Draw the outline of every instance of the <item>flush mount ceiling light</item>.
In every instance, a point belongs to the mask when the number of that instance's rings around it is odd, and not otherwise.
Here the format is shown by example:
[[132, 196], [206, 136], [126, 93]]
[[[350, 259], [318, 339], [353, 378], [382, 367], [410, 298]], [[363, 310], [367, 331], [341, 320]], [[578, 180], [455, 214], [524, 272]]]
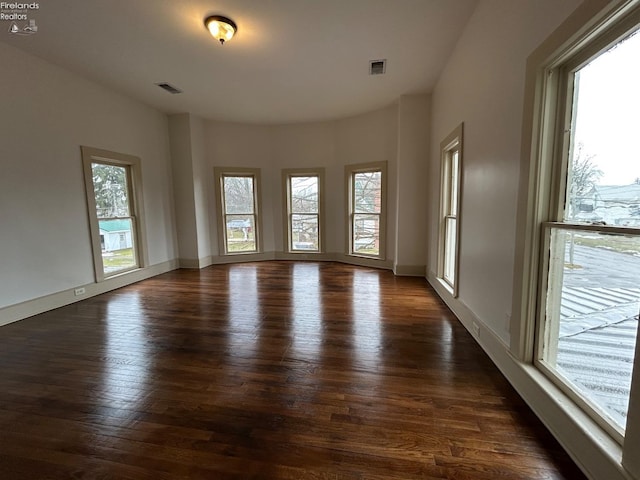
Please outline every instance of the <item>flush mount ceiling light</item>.
[[206, 27], [214, 38], [216, 38], [222, 44], [231, 39], [237, 31], [237, 25], [230, 19], [223, 16], [214, 15], [208, 17], [203, 21]]

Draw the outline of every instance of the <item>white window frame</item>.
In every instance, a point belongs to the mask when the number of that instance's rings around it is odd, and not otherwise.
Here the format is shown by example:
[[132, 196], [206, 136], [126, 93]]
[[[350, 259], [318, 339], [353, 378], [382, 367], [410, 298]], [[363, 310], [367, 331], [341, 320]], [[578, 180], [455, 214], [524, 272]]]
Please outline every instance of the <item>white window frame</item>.
[[[438, 243], [438, 259], [437, 276], [440, 281], [454, 297], [458, 297], [459, 255], [460, 233], [460, 216], [462, 195], [463, 157], [463, 124], [461, 123], [440, 143], [441, 165], [440, 197]], [[451, 222], [455, 225], [455, 234], [452, 246], [447, 240]], [[446, 262], [447, 257], [452, 258], [453, 264], [452, 270], [453, 278], [448, 273]], [[453, 168], [454, 157], [457, 153], [457, 169]], [[453, 252], [448, 251], [453, 247]]]
[[[640, 3], [636, 0], [611, 2], [605, 9], [585, 20], [584, 27], [568, 27], [566, 38], [552, 37], [536, 51], [529, 61], [528, 74], [527, 103], [532, 109], [523, 130], [530, 128], [531, 136], [524, 138], [526, 165], [519, 213], [526, 218], [519, 227], [519, 238], [516, 246], [522, 277], [514, 282], [514, 317], [523, 319], [513, 324], [511, 351], [515, 357], [532, 363], [611, 437], [623, 446], [623, 463], [634, 463], [634, 468], [639, 471], [635, 457], [626, 446], [629, 436], [633, 437], [631, 444], [639, 444], [640, 428], [628, 422], [626, 432], [622, 432], [602, 416], [588, 401], [578, 394], [556, 373], [547, 367], [542, 359], [548, 329], [544, 325], [549, 259], [549, 233], [553, 228], [584, 229], [596, 232], [616, 234], [630, 233], [630, 229], [607, 226], [574, 224], [563, 219], [569, 156], [571, 107], [573, 98], [568, 75], [621, 39], [640, 22]], [[640, 407], [639, 368], [634, 368], [629, 408], [630, 413]], [[640, 357], [636, 353], [635, 366], [639, 365]]]
[[[285, 248], [287, 253], [298, 254], [316, 254], [323, 253], [324, 249], [324, 233], [325, 229], [324, 214], [324, 184], [325, 172], [324, 168], [304, 168], [300, 169], [282, 169], [284, 220], [284, 230]], [[293, 215], [297, 213], [292, 211], [291, 192], [291, 179], [295, 177], [317, 177], [318, 181], [318, 211], [316, 215], [318, 228], [318, 250], [294, 249], [293, 240], [292, 221]]]
[[[95, 277], [97, 282], [102, 282], [109, 278], [126, 274], [149, 265], [146, 250], [146, 243], [142, 187], [141, 158], [134, 156], [85, 146], [81, 146], [81, 151], [85, 184], [85, 189], [88, 211]], [[122, 167], [126, 169], [130, 216], [125, 218], [132, 221], [132, 241], [137, 264], [130, 268], [121, 270], [111, 273], [105, 273], [103, 261], [99, 222], [97, 214], [92, 169], [92, 163], [97, 163]]]
[[[257, 254], [262, 252], [262, 228], [261, 223], [262, 219], [261, 208], [261, 170], [258, 168], [234, 167], [215, 167], [214, 172], [217, 203], [218, 231], [220, 255], [229, 256]], [[226, 228], [226, 220], [224, 192], [224, 177], [253, 177], [253, 204], [254, 212], [246, 215], [253, 215], [254, 219], [255, 233], [254, 231], [256, 249], [245, 251], [228, 251]]]
[[[386, 256], [386, 228], [387, 206], [387, 161], [376, 162], [345, 165], [345, 169], [347, 209], [347, 224], [346, 228], [347, 236], [347, 244], [346, 251], [349, 256], [381, 260], [385, 260]], [[355, 251], [354, 244], [354, 226], [355, 216], [358, 212], [354, 212], [355, 202], [355, 192], [354, 183], [356, 174], [360, 173], [377, 172], [381, 172], [381, 206], [379, 215], [379, 246], [377, 255], [363, 253]]]

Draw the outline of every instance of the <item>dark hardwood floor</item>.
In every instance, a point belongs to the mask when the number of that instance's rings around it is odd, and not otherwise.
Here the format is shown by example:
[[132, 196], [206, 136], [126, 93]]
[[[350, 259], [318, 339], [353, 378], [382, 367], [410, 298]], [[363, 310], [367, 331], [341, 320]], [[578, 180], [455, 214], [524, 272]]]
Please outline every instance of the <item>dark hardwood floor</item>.
[[581, 473], [423, 279], [395, 277], [389, 272], [330, 263], [262, 262], [177, 271], [0, 328], [0, 479], [349, 479], [456, 479], [460, 480], [541, 479], [583, 479]]

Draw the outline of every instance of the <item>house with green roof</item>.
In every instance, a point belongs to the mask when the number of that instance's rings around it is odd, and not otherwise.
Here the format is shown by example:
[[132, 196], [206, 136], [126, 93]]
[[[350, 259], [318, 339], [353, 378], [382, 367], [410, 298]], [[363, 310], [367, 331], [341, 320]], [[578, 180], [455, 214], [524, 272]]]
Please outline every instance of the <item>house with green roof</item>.
[[103, 252], [107, 252], [132, 248], [133, 244], [132, 237], [132, 229], [131, 220], [125, 219], [117, 219], [113, 220], [99, 220], [99, 224], [101, 247]]

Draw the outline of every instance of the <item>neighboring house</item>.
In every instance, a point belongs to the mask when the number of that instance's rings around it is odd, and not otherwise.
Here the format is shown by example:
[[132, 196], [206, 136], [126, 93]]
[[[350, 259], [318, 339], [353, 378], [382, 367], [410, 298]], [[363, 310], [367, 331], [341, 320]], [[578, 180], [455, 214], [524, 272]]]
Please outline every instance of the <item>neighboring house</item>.
[[103, 252], [115, 251], [133, 247], [131, 226], [129, 220], [101, 220], [99, 223], [101, 247]]
[[640, 184], [635, 184], [618, 186], [596, 186], [585, 195], [577, 199], [576, 212], [573, 218], [580, 221], [593, 222], [604, 222], [608, 225], [629, 226], [640, 226]]

